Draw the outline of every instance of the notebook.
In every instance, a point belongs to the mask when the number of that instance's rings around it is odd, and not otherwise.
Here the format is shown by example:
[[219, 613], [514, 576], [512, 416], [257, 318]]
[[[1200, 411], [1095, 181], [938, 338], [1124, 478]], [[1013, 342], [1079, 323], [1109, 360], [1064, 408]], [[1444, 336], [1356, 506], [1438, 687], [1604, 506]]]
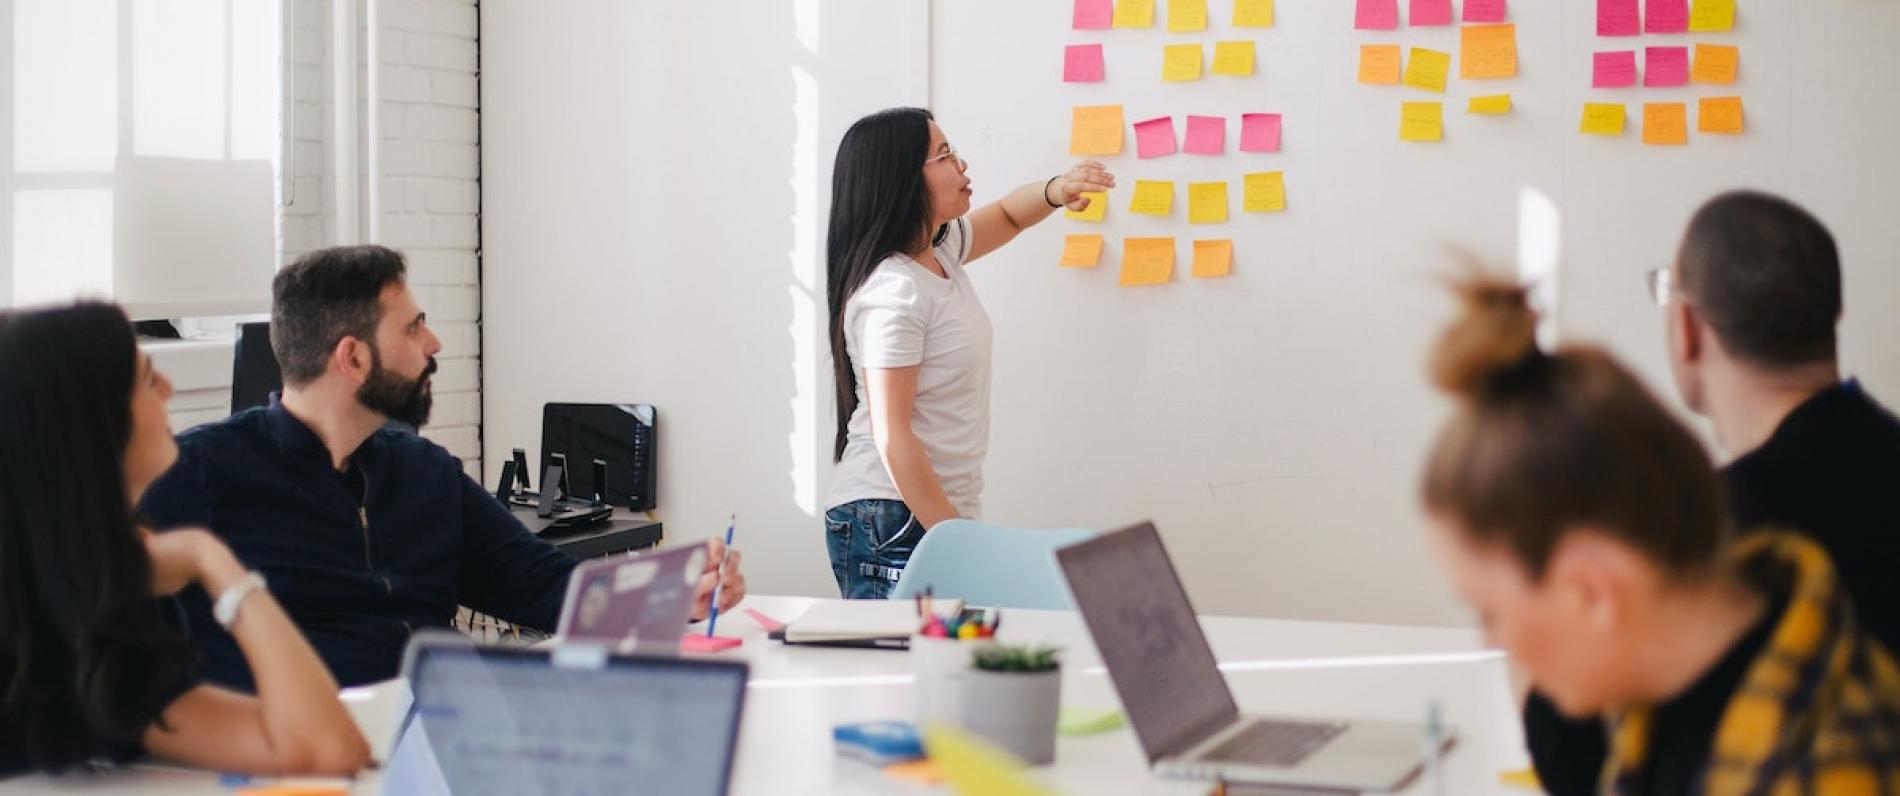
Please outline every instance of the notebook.
[[[907, 648], [909, 638], [921, 625], [916, 603], [911, 600], [829, 600], [816, 603], [803, 615], [788, 624], [782, 633], [773, 635], [790, 644]], [[940, 615], [963, 611], [963, 601], [956, 599], [936, 599], [935, 609]]]

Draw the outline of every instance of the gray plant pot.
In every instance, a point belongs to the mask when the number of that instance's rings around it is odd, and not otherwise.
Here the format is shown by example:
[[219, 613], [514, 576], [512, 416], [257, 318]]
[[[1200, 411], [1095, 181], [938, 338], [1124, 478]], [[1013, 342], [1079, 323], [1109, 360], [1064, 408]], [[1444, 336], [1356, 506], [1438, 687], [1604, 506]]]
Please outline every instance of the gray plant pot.
[[962, 691], [961, 723], [965, 729], [1032, 765], [1046, 764], [1054, 760], [1061, 691], [1060, 670], [1037, 673], [1001, 673], [972, 669], [966, 673]]

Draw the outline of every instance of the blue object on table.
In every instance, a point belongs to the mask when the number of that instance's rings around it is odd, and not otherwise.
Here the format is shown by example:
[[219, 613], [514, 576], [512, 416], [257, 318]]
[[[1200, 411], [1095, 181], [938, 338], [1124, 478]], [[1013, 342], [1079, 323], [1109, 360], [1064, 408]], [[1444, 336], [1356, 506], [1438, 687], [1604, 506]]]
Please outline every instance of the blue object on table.
[[1054, 549], [1095, 538], [1095, 530], [1077, 528], [1048, 530], [1005, 528], [962, 519], [949, 519], [932, 527], [915, 547], [890, 597], [907, 600], [930, 585], [938, 596], [963, 599], [967, 604], [987, 607], [1062, 610], [1074, 609], [1054, 556]]
[[892, 764], [922, 759], [926, 756], [921, 737], [914, 725], [906, 722], [879, 721], [839, 725], [833, 729], [833, 737], [839, 753], [862, 760], [880, 767]]

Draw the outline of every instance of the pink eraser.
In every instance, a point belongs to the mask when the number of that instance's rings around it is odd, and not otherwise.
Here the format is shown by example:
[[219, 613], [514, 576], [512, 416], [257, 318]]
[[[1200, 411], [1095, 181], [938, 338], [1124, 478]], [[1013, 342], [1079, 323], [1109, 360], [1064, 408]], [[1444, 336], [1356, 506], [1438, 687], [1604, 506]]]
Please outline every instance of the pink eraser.
[[743, 639], [735, 637], [708, 636], [697, 633], [688, 633], [682, 639], [681, 648], [683, 652], [698, 653], [716, 653], [738, 647], [742, 644]]

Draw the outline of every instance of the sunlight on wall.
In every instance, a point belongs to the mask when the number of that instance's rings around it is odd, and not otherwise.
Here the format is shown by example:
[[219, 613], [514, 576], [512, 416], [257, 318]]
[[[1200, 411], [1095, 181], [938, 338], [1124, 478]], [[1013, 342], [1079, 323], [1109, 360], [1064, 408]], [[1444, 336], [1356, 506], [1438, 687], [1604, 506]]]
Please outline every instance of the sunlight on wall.
[[1533, 307], [1539, 312], [1538, 343], [1546, 350], [1554, 350], [1559, 338], [1558, 312], [1561, 277], [1561, 215], [1556, 203], [1546, 194], [1532, 186], [1522, 186], [1519, 194], [1517, 265], [1521, 282], [1532, 286], [1531, 297]]
[[818, 436], [820, 396], [821, 324], [825, 302], [817, 234], [821, 216], [817, 130], [820, 109], [818, 83], [807, 64], [816, 62], [819, 37], [819, 0], [797, 0], [793, 10], [795, 35], [806, 52], [790, 70], [794, 88], [793, 112], [795, 127], [793, 150], [793, 246], [788, 256], [795, 280], [789, 295], [793, 307], [789, 332], [794, 342], [793, 378], [795, 387], [792, 401], [793, 421], [789, 444], [794, 500], [800, 510], [815, 516], [818, 510]]

